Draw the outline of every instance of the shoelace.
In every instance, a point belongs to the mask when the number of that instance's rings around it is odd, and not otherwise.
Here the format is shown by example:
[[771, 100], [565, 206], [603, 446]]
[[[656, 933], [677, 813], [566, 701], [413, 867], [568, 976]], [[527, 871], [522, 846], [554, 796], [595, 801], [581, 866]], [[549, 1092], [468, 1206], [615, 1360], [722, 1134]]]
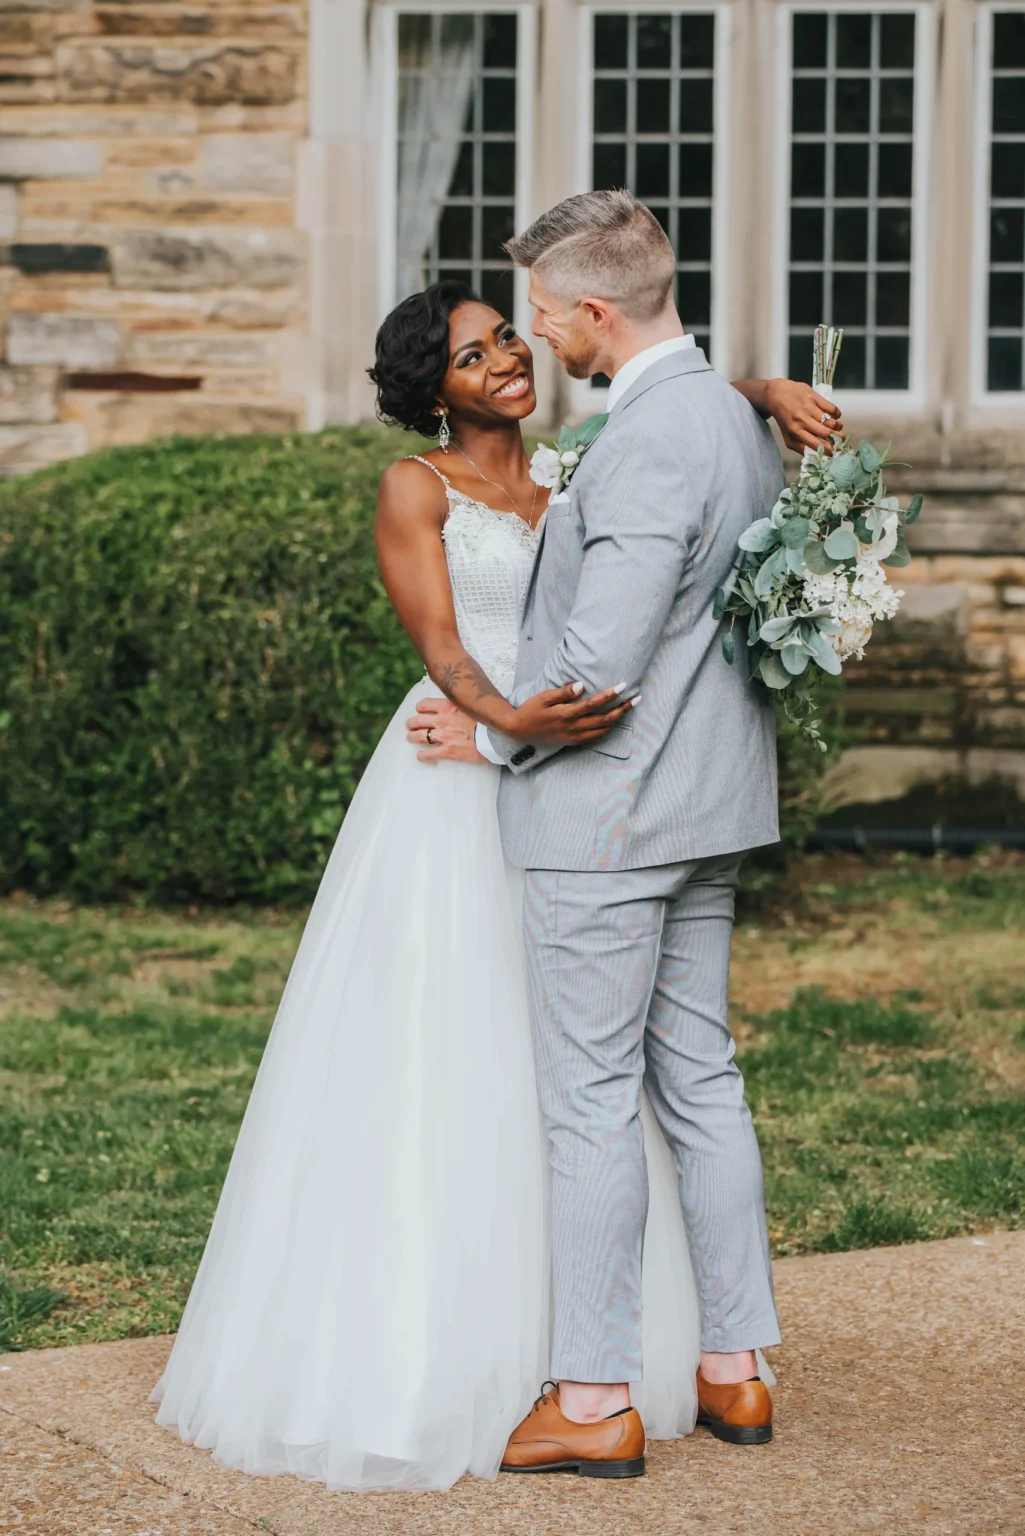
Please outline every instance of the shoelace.
[[545, 1381], [542, 1385], [542, 1393], [535, 1401], [531, 1410], [532, 1413], [538, 1410], [547, 1397], [547, 1388], [556, 1389], [557, 1385], [556, 1381]]

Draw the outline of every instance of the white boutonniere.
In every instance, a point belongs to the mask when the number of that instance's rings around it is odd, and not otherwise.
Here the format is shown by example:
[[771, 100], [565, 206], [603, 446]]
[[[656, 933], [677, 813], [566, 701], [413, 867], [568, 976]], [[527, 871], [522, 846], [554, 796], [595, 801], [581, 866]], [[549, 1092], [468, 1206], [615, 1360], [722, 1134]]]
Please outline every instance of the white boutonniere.
[[567, 426], [561, 427], [556, 444], [552, 446], [540, 445], [531, 458], [529, 474], [532, 481], [543, 488], [561, 489], [567, 486], [586, 452], [600, 433], [608, 418], [606, 414], [596, 414], [575, 428]]

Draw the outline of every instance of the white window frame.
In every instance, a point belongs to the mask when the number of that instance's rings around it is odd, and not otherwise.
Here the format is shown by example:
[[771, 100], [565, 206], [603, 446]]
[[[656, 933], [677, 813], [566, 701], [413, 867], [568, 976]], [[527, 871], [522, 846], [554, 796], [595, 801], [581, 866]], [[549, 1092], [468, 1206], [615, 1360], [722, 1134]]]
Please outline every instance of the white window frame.
[[992, 132], [992, 85], [991, 56], [993, 37], [993, 17], [996, 12], [1022, 11], [1025, 7], [1020, 0], [989, 0], [978, 5], [975, 19], [974, 136], [973, 154], [972, 271], [970, 314], [971, 334], [970, 390], [972, 407], [981, 407], [989, 414], [1013, 413], [1017, 418], [1025, 404], [1025, 391], [989, 391], [986, 384], [987, 370], [990, 181], [990, 156]]
[[915, 415], [924, 411], [927, 402], [928, 332], [929, 300], [933, 277], [929, 257], [929, 190], [932, 162], [932, 130], [936, 48], [935, 9], [930, 0], [876, 0], [876, 4], [860, 0], [801, 0], [779, 6], [777, 14], [775, 77], [776, 129], [774, 136], [775, 181], [773, 247], [772, 364], [775, 375], [786, 374], [789, 360], [788, 313], [792, 19], [795, 13], [838, 12], [872, 14], [889, 11], [915, 14], [915, 29], [912, 220], [909, 386], [907, 390], [846, 389], [831, 392], [839, 405], [853, 414]]
[[[474, 15], [499, 12], [518, 16], [517, 51], [515, 229], [523, 231], [532, 220], [534, 166], [533, 162], [536, 53], [536, 6], [523, 0], [384, 0], [373, 8], [373, 47], [375, 87], [381, 150], [377, 233], [378, 251], [377, 313], [380, 321], [394, 307], [396, 278], [398, 113], [398, 18], [400, 14], [466, 12]], [[514, 273], [514, 326], [525, 334], [529, 331], [528, 274], [518, 269]]]
[[[732, 273], [728, 244], [729, 212], [728, 208], [730, 143], [729, 138], [730, 79], [733, 8], [729, 1], [673, 0], [593, 0], [579, 7], [578, 36], [578, 75], [579, 79], [575, 192], [591, 190], [591, 137], [593, 110], [593, 18], [601, 13], [685, 14], [689, 12], [715, 15], [711, 264], [713, 274], [710, 325], [714, 351], [713, 366], [732, 357], [729, 319], [734, 310], [728, 299]], [[569, 380], [569, 400], [575, 418], [606, 411], [608, 390], [592, 388], [587, 380]]]

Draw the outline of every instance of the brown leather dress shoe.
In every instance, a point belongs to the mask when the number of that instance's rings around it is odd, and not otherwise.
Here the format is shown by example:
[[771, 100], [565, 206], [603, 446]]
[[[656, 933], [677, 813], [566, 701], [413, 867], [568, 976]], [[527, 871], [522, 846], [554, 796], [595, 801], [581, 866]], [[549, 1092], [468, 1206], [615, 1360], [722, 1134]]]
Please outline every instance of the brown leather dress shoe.
[[699, 1368], [697, 1375], [698, 1413], [697, 1424], [707, 1426], [714, 1436], [725, 1442], [742, 1445], [767, 1444], [772, 1438], [773, 1403], [766, 1385], [757, 1377], [740, 1383], [716, 1384], [706, 1381]]
[[510, 1438], [501, 1471], [522, 1473], [574, 1472], [581, 1476], [610, 1479], [639, 1477], [645, 1474], [645, 1432], [638, 1412], [633, 1407], [596, 1422], [584, 1424], [567, 1419], [560, 1410], [558, 1387], [553, 1384], [552, 1389], [541, 1396]]

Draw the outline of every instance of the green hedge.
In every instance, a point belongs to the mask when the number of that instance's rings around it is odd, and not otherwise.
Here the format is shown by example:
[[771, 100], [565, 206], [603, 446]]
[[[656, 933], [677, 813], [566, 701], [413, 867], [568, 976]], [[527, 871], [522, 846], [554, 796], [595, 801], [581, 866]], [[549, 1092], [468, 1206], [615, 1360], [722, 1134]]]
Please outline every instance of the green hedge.
[[[158, 900], [285, 902], [311, 897], [348, 799], [388, 717], [422, 668], [390, 609], [376, 570], [371, 524], [377, 481], [387, 461], [419, 445], [404, 434], [369, 427], [281, 437], [172, 439], [88, 456], [0, 486], [0, 884], [103, 901], [137, 892]], [[804, 822], [817, 764], [790, 748], [793, 765], [784, 799]]]

